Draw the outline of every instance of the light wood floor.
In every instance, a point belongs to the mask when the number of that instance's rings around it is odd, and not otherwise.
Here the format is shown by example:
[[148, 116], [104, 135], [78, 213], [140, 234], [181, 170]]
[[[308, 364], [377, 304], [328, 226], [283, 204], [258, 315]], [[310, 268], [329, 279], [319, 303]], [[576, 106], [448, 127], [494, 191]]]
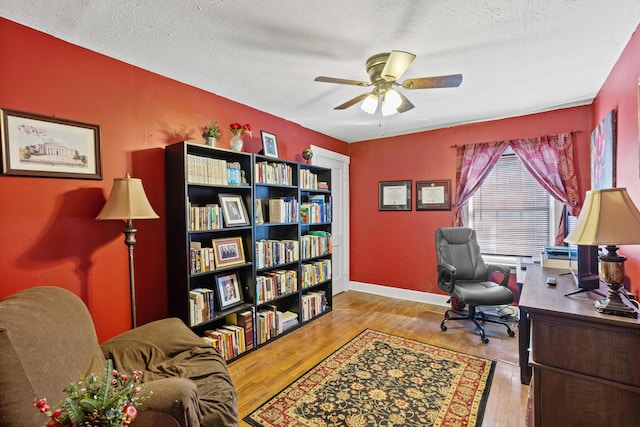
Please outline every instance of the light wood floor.
[[[515, 324], [516, 337], [508, 337], [505, 327], [498, 325], [489, 325], [485, 328], [490, 344], [483, 344], [478, 335], [472, 332], [471, 322], [463, 321], [448, 322], [448, 331], [442, 332], [439, 326], [445, 308], [426, 304], [384, 297], [353, 291], [348, 291], [333, 297], [333, 311], [291, 333], [281, 336], [269, 344], [230, 363], [229, 369], [239, 395], [239, 411], [242, 418], [362, 331], [369, 328], [429, 343], [438, 346], [497, 361], [496, 368], [484, 417], [483, 426], [500, 427], [523, 427], [528, 386], [521, 385], [518, 361], [518, 332]], [[241, 426], [249, 425], [241, 421]]]

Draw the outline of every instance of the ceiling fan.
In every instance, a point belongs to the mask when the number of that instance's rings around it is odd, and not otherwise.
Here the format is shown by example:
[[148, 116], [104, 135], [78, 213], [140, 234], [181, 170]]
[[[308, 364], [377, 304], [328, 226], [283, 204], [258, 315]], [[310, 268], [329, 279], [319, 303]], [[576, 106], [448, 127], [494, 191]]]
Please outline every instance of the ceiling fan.
[[397, 91], [394, 87], [400, 87], [407, 90], [458, 87], [462, 81], [462, 74], [407, 79], [401, 82], [397, 80], [403, 75], [415, 58], [414, 54], [408, 52], [393, 50], [394, 51], [372, 55], [366, 62], [366, 70], [370, 78], [370, 82], [321, 76], [315, 77], [315, 81], [321, 82], [353, 85], [365, 87], [373, 86], [373, 90], [368, 93], [361, 94], [334, 108], [338, 110], [346, 109], [364, 100], [361, 107], [366, 113], [374, 114], [380, 105], [382, 115], [388, 115], [405, 112], [415, 107], [401, 92]]

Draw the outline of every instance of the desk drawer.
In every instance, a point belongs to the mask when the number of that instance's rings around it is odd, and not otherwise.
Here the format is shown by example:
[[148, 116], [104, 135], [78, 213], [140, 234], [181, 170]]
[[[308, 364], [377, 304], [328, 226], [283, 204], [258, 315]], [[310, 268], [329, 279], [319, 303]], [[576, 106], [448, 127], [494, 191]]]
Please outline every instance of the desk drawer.
[[601, 427], [606, 426], [627, 427], [636, 427], [640, 418], [640, 389], [634, 391], [617, 385], [559, 371], [555, 369], [534, 365], [533, 371], [535, 427]]
[[532, 327], [532, 358], [535, 363], [570, 371], [635, 387], [640, 387], [640, 369], [638, 369], [638, 356], [640, 352], [640, 330], [609, 324], [582, 321], [578, 318], [571, 318], [547, 315], [543, 313], [533, 313], [531, 317]]

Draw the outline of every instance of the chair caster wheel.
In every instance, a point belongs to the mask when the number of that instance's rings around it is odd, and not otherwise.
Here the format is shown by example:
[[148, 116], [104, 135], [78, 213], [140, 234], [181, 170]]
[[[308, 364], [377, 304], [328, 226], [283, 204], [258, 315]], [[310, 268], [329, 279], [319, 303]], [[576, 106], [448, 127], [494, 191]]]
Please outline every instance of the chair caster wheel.
[[508, 330], [508, 334], [510, 337], [514, 337], [515, 335], [515, 334], [512, 330]]
[[446, 331], [447, 329], [447, 327], [445, 325], [441, 324], [440, 327], [442, 331]]
[[482, 338], [482, 342], [486, 344], [490, 343], [489, 342], [489, 339], [485, 337], [486, 338]]

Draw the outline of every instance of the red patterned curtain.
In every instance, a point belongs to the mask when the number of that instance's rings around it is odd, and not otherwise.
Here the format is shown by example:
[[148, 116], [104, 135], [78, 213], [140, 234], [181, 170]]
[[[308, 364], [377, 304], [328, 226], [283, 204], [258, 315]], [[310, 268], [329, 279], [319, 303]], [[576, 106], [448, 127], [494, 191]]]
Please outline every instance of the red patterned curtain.
[[456, 160], [456, 200], [454, 208], [454, 226], [464, 226], [464, 219], [463, 206], [479, 187], [498, 160], [508, 145], [509, 141], [502, 141], [498, 142], [493, 142], [473, 144], [469, 144], [457, 147]]
[[[562, 202], [572, 215], [578, 215], [580, 210], [579, 205], [579, 191], [573, 156], [573, 148], [572, 137], [570, 133], [561, 133], [561, 134], [530, 138], [511, 140], [509, 144], [527, 169], [542, 186], [556, 199]], [[564, 220], [563, 215], [554, 243], [559, 246], [563, 244]]]

